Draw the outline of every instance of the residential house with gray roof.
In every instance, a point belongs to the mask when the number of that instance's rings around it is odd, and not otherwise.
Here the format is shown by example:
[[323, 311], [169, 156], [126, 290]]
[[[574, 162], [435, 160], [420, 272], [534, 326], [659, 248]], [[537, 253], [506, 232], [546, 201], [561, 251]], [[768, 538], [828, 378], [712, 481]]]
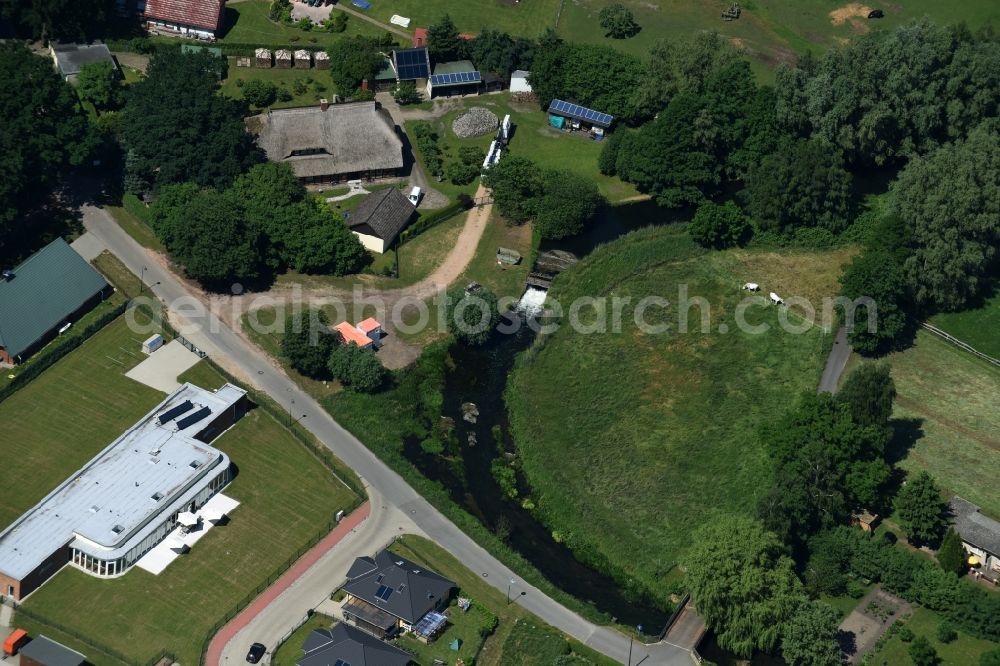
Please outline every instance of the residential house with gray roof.
[[101, 275], [62, 239], [58, 238], [17, 266], [3, 271], [0, 281], [0, 363], [15, 364], [22, 362], [110, 294], [112, 289]]
[[953, 518], [954, 528], [962, 540], [963, 545], [970, 556], [969, 563], [984, 575], [995, 581], [1000, 581], [1000, 522], [983, 514], [978, 506], [958, 496], [954, 496], [948, 504]]
[[389, 249], [413, 218], [415, 211], [415, 205], [396, 187], [389, 187], [369, 194], [355, 210], [349, 213], [348, 226], [366, 248], [380, 254]]
[[383, 550], [373, 557], [358, 557], [347, 572], [347, 583], [342, 587], [347, 595], [342, 611], [346, 620], [352, 624], [380, 638], [389, 637], [401, 632], [411, 631], [416, 624], [428, 614], [446, 606], [455, 587], [453, 582], [440, 575], [387, 550]]
[[406, 666], [412, 663], [410, 655], [402, 650], [386, 643], [365, 632], [343, 623], [338, 623], [330, 629], [317, 629], [310, 633], [302, 647], [303, 653], [296, 666], [330, 666], [340, 664], [352, 666]]

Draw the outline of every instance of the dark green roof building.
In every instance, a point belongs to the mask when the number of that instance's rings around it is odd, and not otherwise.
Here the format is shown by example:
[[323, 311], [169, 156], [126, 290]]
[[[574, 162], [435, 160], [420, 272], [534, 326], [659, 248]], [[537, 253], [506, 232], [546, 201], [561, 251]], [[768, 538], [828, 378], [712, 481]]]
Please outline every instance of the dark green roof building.
[[104, 278], [60, 237], [13, 269], [3, 271], [0, 281], [0, 362], [11, 363], [21, 362], [55, 336], [62, 327], [73, 322], [103, 299], [112, 290]]

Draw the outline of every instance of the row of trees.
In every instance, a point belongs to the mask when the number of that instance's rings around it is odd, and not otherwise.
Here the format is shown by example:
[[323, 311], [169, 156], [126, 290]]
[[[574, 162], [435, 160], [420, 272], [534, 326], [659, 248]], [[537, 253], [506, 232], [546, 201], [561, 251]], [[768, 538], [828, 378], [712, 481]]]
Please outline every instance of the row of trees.
[[210, 287], [225, 287], [230, 280], [254, 281], [268, 274], [291, 268], [299, 272], [341, 275], [358, 271], [368, 262], [369, 256], [356, 238], [330, 208], [310, 197], [287, 164], [265, 163], [256, 165], [235, 179], [231, 186], [223, 190], [186, 183], [162, 186], [159, 197], [150, 208], [152, 226], [175, 260], [183, 266], [187, 275]]

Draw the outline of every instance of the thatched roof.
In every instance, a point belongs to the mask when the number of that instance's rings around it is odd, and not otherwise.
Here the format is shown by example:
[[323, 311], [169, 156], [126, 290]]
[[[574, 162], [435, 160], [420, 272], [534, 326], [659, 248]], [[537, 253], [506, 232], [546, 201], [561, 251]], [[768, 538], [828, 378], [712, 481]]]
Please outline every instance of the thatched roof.
[[[287, 162], [298, 177], [323, 176], [361, 172], [372, 170], [389, 170], [403, 168], [402, 143], [387, 112], [377, 107], [376, 102], [360, 102], [329, 106], [325, 112], [318, 106], [273, 110], [248, 119], [247, 126], [258, 133], [258, 143], [271, 161]], [[320, 150], [318, 154], [292, 154]]]
[[416, 208], [397, 187], [389, 187], [368, 195], [351, 214], [348, 223], [351, 230], [383, 239], [386, 246], [390, 245], [409, 222]]

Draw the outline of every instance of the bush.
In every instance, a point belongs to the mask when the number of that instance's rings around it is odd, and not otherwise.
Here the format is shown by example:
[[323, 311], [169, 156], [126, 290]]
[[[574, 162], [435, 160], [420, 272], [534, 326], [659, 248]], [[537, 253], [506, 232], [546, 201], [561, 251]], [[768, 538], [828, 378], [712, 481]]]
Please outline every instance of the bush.
[[704, 247], [722, 249], [745, 243], [751, 232], [751, 227], [748, 219], [731, 200], [722, 205], [708, 202], [699, 207], [688, 228], [689, 234], [694, 241]]
[[622, 39], [630, 37], [639, 32], [639, 26], [635, 21], [632, 12], [620, 3], [614, 3], [603, 8], [599, 14], [599, 20], [600, 24], [605, 30], [605, 36], [617, 39]]
[[934, 666], [940, 661], [936, 651], [930, 643], [924, 636], [920, 636], [911, 643], [909, 648], [908, 653], [916, 666]]
[[914, 640], [914, 634], [912, 630], [908, 627], [904, 626], [900, 626], [896, 633], [900, 637], [901, 641], [905, 643], [909, 643]]
[[957, 631], [951, 623], [947, 621], [942, 621], [939, 625], [936, 633], [936, 637], [939, 642], [946, 644], [954, 641], [957, 637]]
[[846, 585], [846, 591], [847, 595], [854, 599], [860, 599], [866, 595], [866, 588], [858, 582], [853, 580], [849, 580]]
[[473, 165], [458, 161], [453, 161], [448, 163], [445, 170], [445, 174], [453, 184], [460, 185], [464, 185], [473, 182], [480, 174], [480, 167], [477, 165]]
[[295, 370], [308, 377], [319, 379], [330, 378], [327, 362], [338, 343], [337, 336], [330, 333], [327, 327], [328, 321], [326, 316], [321, 310], [311, 310], [298, 316], [290, 316], [286, 319], [281, 347], [281, 354]]
[[327, 367], [333, 376], [346, 386], [360, 392], [370, 393], [376, 391], [384, 385], [387, 373], [372, 349], [363, 349], [352, 343], [343, 343], [336, 346], [330, 354], [327, 363]]
[[979, 666], [1000, 666], [1000, 648], [996, 648], [985, 652], [980, 655]]
[[254, 106], [261, 108], [268, 106], [274, 102], [277, 97], [278, 89], [274, 83], [257, 79], [252, 79], [244, 82], [242, 88], [242, 96], [245, 101]]

